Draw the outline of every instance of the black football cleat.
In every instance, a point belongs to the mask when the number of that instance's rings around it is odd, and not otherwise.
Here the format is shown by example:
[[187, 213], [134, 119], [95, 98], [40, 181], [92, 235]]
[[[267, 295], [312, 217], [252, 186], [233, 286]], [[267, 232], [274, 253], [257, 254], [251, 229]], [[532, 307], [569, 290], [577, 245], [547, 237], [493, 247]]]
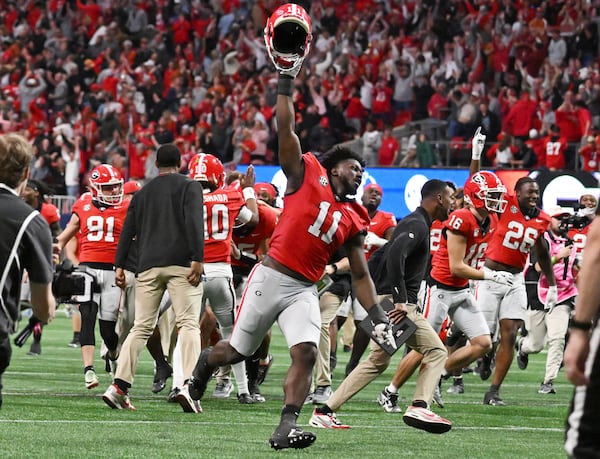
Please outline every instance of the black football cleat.
[[212, 376], [213, 368], [208, 365], [208, 358], [211, 352], [210, 348], [202, 350], [188, 384], [189, 395], [194, 400], [200, 400], [204, 394], [206, 390], [208, 382]]
[[279, 425], [269, 440], [270, 446], [276, 450], [287, 449], [287, 448], [300, 449], [311, 446], [316, 441], [316, 435], [311, 432], [306, 432], [296, 425]]
[[153, 393], [158, 393], [162, 391], [166, 386], [166, 382], [168, 378], [172, 376], [173, 372], [171, 365], [166, 362], [157, 367], [154, 377], [152, 387], [151, 389]]

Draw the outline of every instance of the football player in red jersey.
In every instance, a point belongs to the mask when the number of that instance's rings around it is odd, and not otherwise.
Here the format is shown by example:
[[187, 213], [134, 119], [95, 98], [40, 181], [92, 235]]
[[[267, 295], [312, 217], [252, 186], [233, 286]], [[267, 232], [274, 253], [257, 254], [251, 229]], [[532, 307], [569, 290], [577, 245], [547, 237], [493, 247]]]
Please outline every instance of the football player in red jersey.
[[[281, 211], [273, 207], [276, 198], [276, 194], [272, 185], [266, 190], [271, 190], [267, 196], [261, 191], [266, 189], [262, 186], [257, 187], [258, 183], [254, 188], [257, 194], [257, 198], [264, 198], [258, 200], [258, 208], [259, 220], [256, 226], [252, 227], [247, 224], [234, 229], [232, 249], [232, 265], [234, 276], [234, 285], [240, 298], [246, 282], [247, 277], [255, 264], [262, 260], [268, 249], [269, 241], [275, 229]], [[250, 393], [256, 402], [265, 402], [264, 398], [260, 391], [259, 386], [264, 380], [273, 360], [273, 356], [269, 354], [270, 340], [271, 336], [269, 331], [265, 336], [261, 344], [255, 353], [246, 360], [246, 366]], [[266, 196], [270, 204], [263, 200]]]
[[23, 198], [30, 206], [39, 211], [42, 216], [49, 224], [53, 238], [55, 237], [61, 232], [60, 221], [60, 214], [58, 208], [52, 204], [45, 201], [45, 196], [49, 194], [50, 192], [44, 183], [33, 179], [29, 179], [22, 195]]
[[[227, 340], [231, 335], [234, 321], [235, 296], [231, 263], [231, 248], [234, 224], [255, 226], [259, 219], [256, 197], [254, 189], [254, 169], [250, 165], [241, 180], [241, 186], [224, 187], [225, 173], [222, 163], [213, 155], [202, 153], [194, 156], [189, 163], [189, 176], [202, 184], [204, 192], [204, 216], [205, 220], [204, 253], [203, 305], [209, 304], [219, 324], [222, 337]], [[238, 400], [244, 404], [251, 404], [255, 401], [249, 393], [245, 361], [232, 364], [238, 390]], [[229, 378], [229, 372], [221, 370], [216, 379], [216, 386], [213, 396], [219, 398], [227, 398], [233, 388]]]
[[82, 321], [80, 339], [84, 369], [85, 385], [90, 390], [99, 384], [93, 365], [95, 348], [95, 330], [96, 316], [99, 315], [100, 334], [108, 350], [107, 358], [114, 362], [117, 357], [118, 336], [115, 330], [118, 314], [120, 289], [115, 283], [114, 265], [118, 240], [127, 211], [128, 201], [123, 201], [123, 180], [119, 171], [111, 165], [103, 164], [94, 169], [90, 175], [89, 186], [92, 195], [91, 200], [83, 199], [78, 200], [73, 207], [71, 218], [65, 229], [57, 238], [56, 251], [60, 252], [71, 238], [79, 234], [79, 260], [95, 277], [94, 285], [89, 286], [90, 292], [75, 298], [78, 302]]
[[[364, 236], [368, 223], [367, 211], [350, 197], [355, 193], [362, 180], [363, 166], [362, 158], [348, 149], [336, 149], [325, 157], [322, 164], [310, 153], [302, 154], [299, 138], [294, 131], [294, 110], [293, 103], [294, 79], [300, 70], [310, 38], [310, 18], [303, 8], [295, 4], [286, 4], [277, 9], [268, 21], [265, 36], [269, 53], [279, 70], [276, 112], [278, 130], [279, 160], [287, 179], [283, 211], [270, 243], [269, 251], [261, 263], [257, 265], [249, 276], [230, 341], [221, 340], [213, 349], [202, 352], [189, 383], [192, 398], [201, 398], [215, 367], [241, 361], [255, 352], [271, 325], [277, 320], [290, 350], [291, 362], [284, 384], [284, 403], [280, 423], [269, 440], [274, 449], [309, 447], [317, 437], [296, 425], [299, 413], [309, 391], [320, 332], [320, 318], [316, 283], [323, 275], [327, 264], [335, 250], [345, 245], [350, 260], [355, 290], [361, 303], [369, 306], [370, 315], [376, 325], [376, 339], [392, 343], [391, 329], [386, 314], [378, 303], [373, 283], [370, 277], [363, 250]], [[301, 50], [302, 54], [276, 51], [275, 45], [298, 43], [292, 51]]]
[[[484, 397], [483, 404], [501, 406], [506, 405], [499, 395], [499, 389], [512, 363], [517, 332], [526, 316], [527, 298], [523, 273], [529, 253], [533, 248], [542, 271], [546, 276], [550, 285], [546, 301], [546, 307], [553, 307], [557, 300], [557, 292], [556, 283], [548, 249], [542, 237], [550, 222], [550, 217], [537, 207], [540, 194], [538, 184], [530, 176], [519, 178], [515, 186], [515, 194], [507, 195], [507, 209], [499, 218], [497, 229], [493, 233], [486, 249], [484, 269], [495, 271], [507, 271], [513, 274], [512, 286], [502, 285], [488, 278], [479, 283], [478, 292], [478, 304], [485, 316], [493, 338], [500, 334], [500, 339], [496, 355], [496, 366], [493, 373], [491, 385]], [[491, 359], [488, 354], [483, 360], [480, 376], [486, 380], [484, 370], [488, 376]]]

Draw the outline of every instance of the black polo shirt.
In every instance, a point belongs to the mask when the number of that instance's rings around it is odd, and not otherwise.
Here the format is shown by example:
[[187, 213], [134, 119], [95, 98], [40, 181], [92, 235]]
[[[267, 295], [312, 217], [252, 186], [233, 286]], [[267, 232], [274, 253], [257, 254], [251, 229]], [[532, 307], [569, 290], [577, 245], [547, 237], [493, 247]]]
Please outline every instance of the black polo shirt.
[[[14, 191], [3, 184], [0, 184], [0, 286], [2, 286], [0, 308], [0, 340], [6, 337], [9, 333], [14, 332], [19, 313], [19, 302], [23, 271], [27, 270], [30, 282], [44, 284], [51, 282], [52, 278], [52, 238], [48, 224], [41, 215], [16, 195]], [[15, 245], [18, 235], [22, 232], [20, 242]]]

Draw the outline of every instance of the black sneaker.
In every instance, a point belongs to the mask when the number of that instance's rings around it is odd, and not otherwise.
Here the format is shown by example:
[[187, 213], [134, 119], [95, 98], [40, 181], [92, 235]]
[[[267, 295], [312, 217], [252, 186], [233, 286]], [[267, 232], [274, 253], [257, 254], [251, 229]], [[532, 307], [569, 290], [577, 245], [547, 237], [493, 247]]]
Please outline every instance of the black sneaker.
[[492, 373], [492, 369], [493, 351], [491, 351], [483, 357], [481, 361], [481, 364], [479, 368], [479, 375], [482, 381], [486, 381], [490, 377]]
[[517, 353], [517, 358], [516, 358], [519, 369], [524, 370], [527, 368], [528, 364], [528, 354], [522, 352], [521, 350], [522, 346], [523, 338], [519, 338], [521, 339], [518, 339], [515, 345]]
[[209, 381], [212, 375], [213, 371], [208, 364], [208, 357], [211, 352], [211, 348], [202, 350], [192, 374], [192, 376], [189, 381], [188, 388], [190, 397], [194, 400], [200, 400], [206, 391], [208, 381]]
[[237, 398], [240, 404], [254, 404], [255, 402], [254, 398], [249, 394], [247, 393], [237, 394]]
[[489, 391], [485, 393], [484, 397], [483, 404], [487, 405], [498, 406], [504, 406], [506, 405], [504, 401], [499, 397], [499, 393], [496, 391]]
[[264, 396], [262, 394], [258, 386], [254, 384], [249, 386], [249, 388], [251, 396], [256, 403], [264, 403], [266, 400]]
[[270, 446], [276, 450], [289, 448], [300, 449], [311, 446], [316, 441], [316, 435], [311, 432], [307, 432], [295, 425], [279, 425], [269, 440]]
[[177, 398], [178, 394], [180, 393], [180, 389], [176, 387], [170, 391], [170, 392], [167, 398], [167, 402], [170, 403], [178, 403]]
[[269, 360], [267, 364], [259, 364], [258, 370], [257, 373], [257, 384], [260, 385], [263, 383], [270, 368], [273, 362], [273, 357], [270, 353], [268, 357], [270, 359]]
[[171, 365], [166, 362], [158, 366], [155, 372], [153, 383], [151, 389], [153, 393], [158, 393], [162, 391], [166, 386], [166, 382], [168, 378], [172, 376], [173, 372]]

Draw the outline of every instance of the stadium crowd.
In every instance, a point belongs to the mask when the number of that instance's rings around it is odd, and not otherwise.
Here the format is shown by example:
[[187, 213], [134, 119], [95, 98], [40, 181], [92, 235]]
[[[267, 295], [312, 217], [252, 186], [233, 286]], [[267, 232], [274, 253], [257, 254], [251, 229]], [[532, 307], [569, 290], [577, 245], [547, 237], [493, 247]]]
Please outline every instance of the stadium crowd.
[[[313, 25], [312, 48], [294, 89], [298, 133], [305, 151], [324, 152], [339, 142], [357, 139], [368, 165], [430, 166], [442, 163], [431, 141], [447, 141], [455, 150], [463, 147], [479, 124], [492, 147], [483, 164], [501, 167], [579, 168], [577, 153], [582, 146], [582, 168], [598, 171], [595, 139], [600, 123], [597, 2], [569, 1], [424, 1], [364, 0], [353, 2], [327, 0], [310, 2]], [[274, 117], [277, 78], [267, 57], [262, 31], [267, 17], [281, 3], [274, 0], [173, 1], [118, 0], [114, 1], [1, 1], [1, 131], [24, 133], [37, 150], [31, 177], [47, 182], [57, 195], [82, 193], [88, 172], [102, 162], [112, 164], [128, 178], [143, 180], [156, 176], [152, 153], [158, 145], [174, 141], [183, 151], [182, 169], [187, 170], [188, 159], [200, 151], [214, 154], [226, 164], [278, 164]], [[444, 134], [440, 140], [418, 135], [404, 148], [389, 128], [420, 120], [443, 120]]]

